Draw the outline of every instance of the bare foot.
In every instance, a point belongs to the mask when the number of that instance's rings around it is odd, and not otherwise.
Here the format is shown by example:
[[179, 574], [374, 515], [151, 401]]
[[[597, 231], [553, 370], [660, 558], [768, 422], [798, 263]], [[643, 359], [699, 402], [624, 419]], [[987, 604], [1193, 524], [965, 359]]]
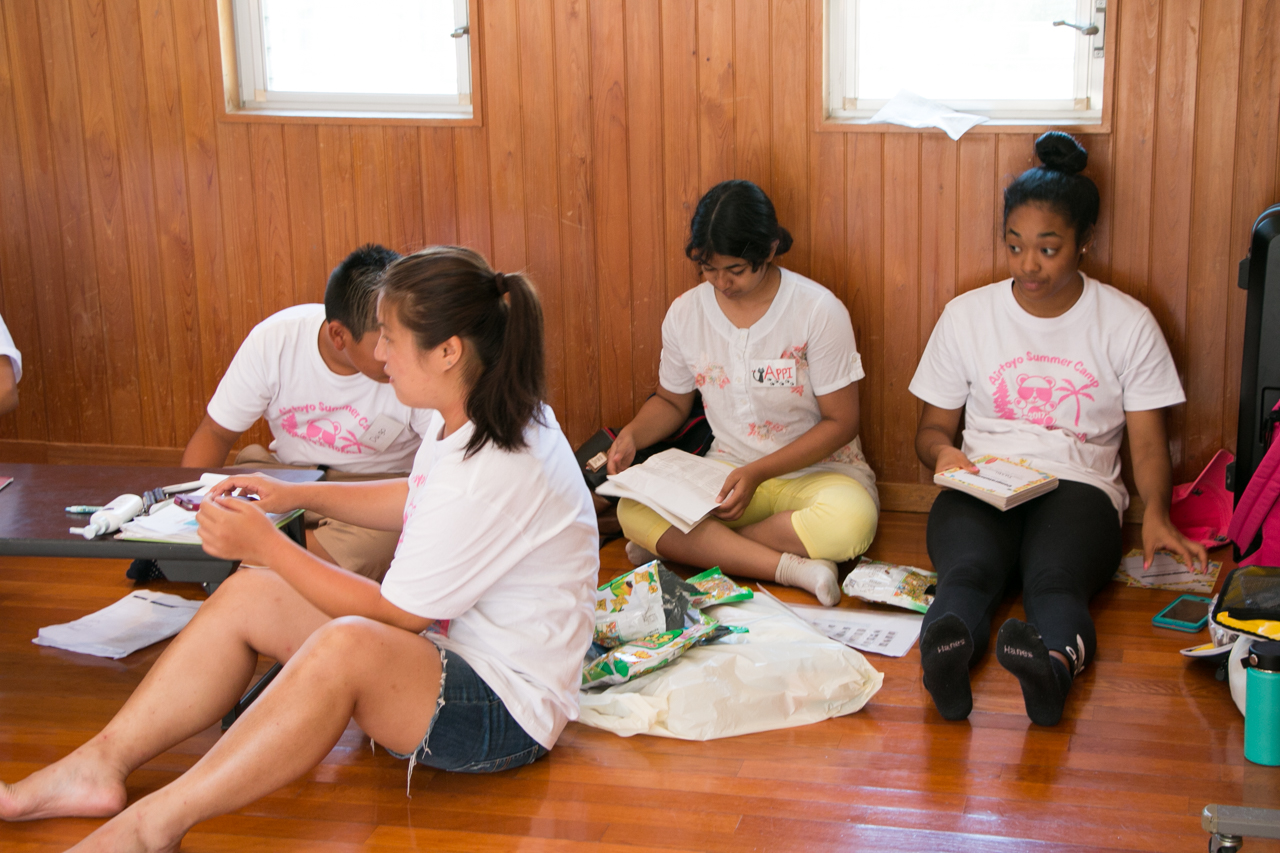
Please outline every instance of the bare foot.
[[122, 775], [81, 747], [73, 753], [11, 785], [0, 783], [0, 820], [19, 821], [58, 817], [109, 817], [117, 814], [125, 807], [127, 795]]
[[150, 821], [145, 817], [144, 799], [100, 827], [74, 847], [67, 853], [168, 853], [179, 850], [182, 835], [178, 834], [176, 838], [166, 836], [155, 821]]

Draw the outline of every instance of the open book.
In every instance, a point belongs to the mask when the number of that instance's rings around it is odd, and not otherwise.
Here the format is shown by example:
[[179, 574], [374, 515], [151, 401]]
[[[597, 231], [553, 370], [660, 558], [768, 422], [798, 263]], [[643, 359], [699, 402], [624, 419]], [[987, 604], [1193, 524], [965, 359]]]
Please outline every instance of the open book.
[[641, 464], [610, 477], [595, 490], [598, 494], [632, 499], [652, 509], [684, 533], [688, 533], [719, 505], [717, 497], [731, 468], [677, 449], [669, 449], [653, 456]]
[[934, 483], [943, 487], [956, 489], [988, 503], [1002, 510], [1006, 510], [1053, 490], [1058, 486], [1058, 477], [1035, 469], [1023, 463], [989, 455], [985, 455], [972, 460], [979, 472], [975, 475], [961, 468], [953, 468], [934, 475]]

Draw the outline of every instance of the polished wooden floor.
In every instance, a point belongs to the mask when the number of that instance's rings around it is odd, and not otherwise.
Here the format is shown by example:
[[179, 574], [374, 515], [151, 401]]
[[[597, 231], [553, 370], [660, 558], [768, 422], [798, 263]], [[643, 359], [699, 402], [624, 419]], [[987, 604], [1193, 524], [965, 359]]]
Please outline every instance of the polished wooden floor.
[[[1063, 724], [1051, 730], [1029, 725], [1015, 681], [991, 660], [974, 671], [975, 711], [967, 722], [942, 722], [920, 684], [918, 652], [901, 659], [869, 658], [886, 676], [883, 689], [862, 712], [811, 726], [706, 743], [640, 737], [624, 739], [573, 723], [549, 757], [526, 768], [484, 778], [415, 771], [412, 800], [405, 797], [405, 763], [374, 753], [354, 725], [317, 770], [246, 810], [198, 825], [187, 837], [184, 851], [541, 851], [742, 850], [991, 851], [1195, 851], [1207, 848], [1198, 813], [1210, 802], [1280, 807], [1280, 769], [1251, 765], [1242, 756], [1243, 721], [1210, 668], [1176, 655], [1193, 638], [1151, 626], [1151, 615], [1175, 596], [1113, 585], [1094, 601], [1101, 651], [1071, 697]], [[13, 781], [73, 749], [106, 721], [156, 659], [158, 646], [116, 663], [31, 645], [38, 627], [75, 618], [122, 597], [129, 588], [119, 561], [0, 559], [0, 780]], [[0, 827], [0, 851], [60, 851], [98, 825], [91, 820], [56, 820]], [[872, 556], [925, 566], [923, 515], [886, 513]], [[129, 777], [131, 799], [162, 786], [195, 762], [217, 736], [216, 728], [174, 748]], [[604, 549], [602, 578], [628, 566], [617, 541]], [[1280, 850], [1277, 842], [1247, 841], [1246, 853]], [[193, 585], [150, 585], [196, 598]], [[997, 616], [1021, 613], [1015, 601]], [[805, 596], [787, 589], [781, 595], [800, 602]]]

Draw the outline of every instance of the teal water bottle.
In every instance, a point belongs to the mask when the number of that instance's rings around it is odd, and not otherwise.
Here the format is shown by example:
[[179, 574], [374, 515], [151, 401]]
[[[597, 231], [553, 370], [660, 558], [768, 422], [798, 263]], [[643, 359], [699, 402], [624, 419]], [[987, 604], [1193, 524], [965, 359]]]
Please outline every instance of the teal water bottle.
[[1247, 677], [1244, 754], [1249, 761], [1261, 765], [1280, 766], [1280, 641], [1258, 641], [1251, 644], [1249, 656], [1242, 661], [1247, 665]]

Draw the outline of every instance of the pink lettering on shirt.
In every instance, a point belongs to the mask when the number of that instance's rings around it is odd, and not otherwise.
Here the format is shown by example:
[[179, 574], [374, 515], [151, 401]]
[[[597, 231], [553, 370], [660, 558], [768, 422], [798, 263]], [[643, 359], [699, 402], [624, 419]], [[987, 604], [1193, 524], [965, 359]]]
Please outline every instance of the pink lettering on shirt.
[[[988, 381], [993, 387], [993, 404], [997, 415], [1002, 419], [1020, 421], [1050, 428], [1070, 429], [1082, 442], [1088, 439], [1088, 433], [1078, 431], [1082, 414], [1095, 399], [1089, 391], [1100, 387], [1100, 382], [1082, 360], [1039, 354], [1029, 351], [996, 366], [988, 375]], [[1027, 372], [1012, 373], [1013, 369], [1027, 365]]]
[[[349, 424], [367, 426], [367, 419], [356, 409], [349, 405], [330, 405], [321, 401], [314, 404], [305, 404], [289, 407], [281, 407], [278, 413], [283, 416], [280, 422], [281, 428], [291, 436], [323, 448], [347, 454], [358, 455], [363, 453], [365, 448], [359, 441], [359, 437]], [[315, 415], [303, 423], [299, 423], [299, 416], [305, 417]]]

